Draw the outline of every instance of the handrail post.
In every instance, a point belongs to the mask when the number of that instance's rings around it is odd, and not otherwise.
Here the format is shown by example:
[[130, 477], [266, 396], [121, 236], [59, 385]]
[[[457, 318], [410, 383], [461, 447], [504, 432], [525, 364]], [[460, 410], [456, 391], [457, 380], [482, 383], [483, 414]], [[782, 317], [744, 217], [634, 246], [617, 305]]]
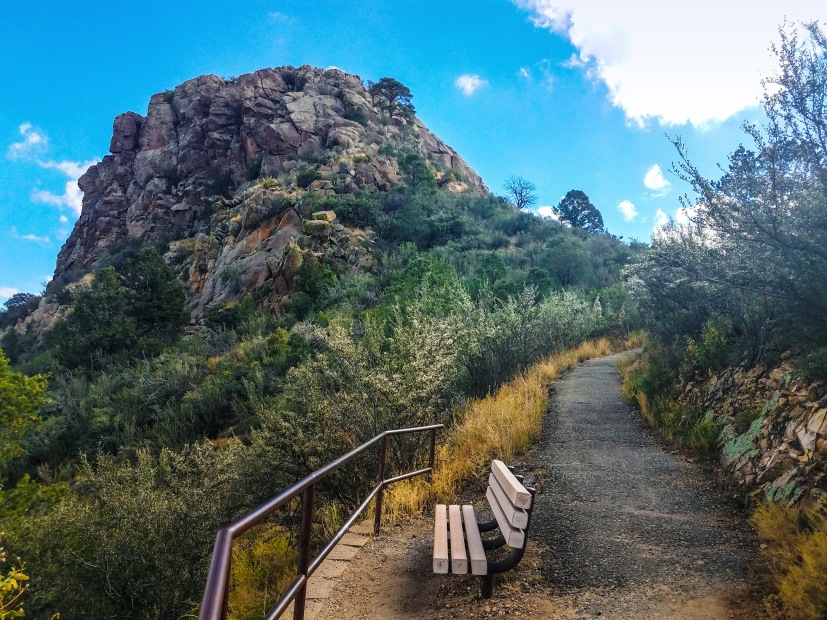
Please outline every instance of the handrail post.
[[427, 475], [429, 483], [433, 481], [433, 470], [435, 459], [436, 428], [432, 428], [430, 432], [430, 439], [429, 462], [429, 467], [431, 470]]
[[380, 449], [378, 469], [377, 482], [379, 489], [376, 497], [375, 506], [374, 529], [374, 534], [378, 534], [381, 526], [381, 517], [383, 496], [385, 472], [385, 466], [387, 447], [387, 435], [383, 435], [380, 445]]
[[[299, 552], [297, 574], [308, 577], [308, 570], [310, 562], [310, 548], [314, 508], [315, 482], [304, 490], [302, 502], [302, 515], [301, 528], [299, 542]], [[293, 616], [294, 620], [304, 620], [307, 588], [307, 582], [298, 590], [294, 603], [294, 612]]]

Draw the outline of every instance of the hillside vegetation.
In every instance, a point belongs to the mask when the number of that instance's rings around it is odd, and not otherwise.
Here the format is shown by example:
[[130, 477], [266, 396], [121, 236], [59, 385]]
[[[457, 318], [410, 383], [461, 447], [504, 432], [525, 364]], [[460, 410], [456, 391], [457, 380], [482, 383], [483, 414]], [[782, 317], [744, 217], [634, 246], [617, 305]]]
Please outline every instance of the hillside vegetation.
[[[605, 232], [591, 233], [525, 212], [501, 197], [462, 190], [457, 171], [440, 170], [417, 148], [417, 132], [405, 131], [415, 117], [403, 90], [383, 102], [400, 128], [380, 147], [400, 175], [398, 186], [336, 192], [300, 173], [327, 168], [307, 162], [277, 170], [275, 159], [240, 180], [218, 174], [223, 196], [193, 238], [130, 240], [84, 254], [98, 257], [85, 272], [68, 273], [40, 299], [13, 297], [1, 317], [3, 350], [18, 370], [3, 370], [30, 394], [4, 430], [2, 523], [10, 553], [22, 560], [35, 583], [25, 606], [39, 617], [59, 611], [66, 618], [180, 618], [198, 607], [216, 531], [286, 486], [384, 429], [452, 420], [471, 398], [484, 398], [546, 356], [600, 336], [625, 336], [638, 320], [619, 275], [643, 247], [625, 244]], [[374, 460], [365, 459], [332, 478], [319, 491], [320, 533], [334, 527], [373, 484]], [[296, 516], [288, 510], [239, 547], [236, 568], [260, 580], [262, 564], [290, 565], [287, 549]], [[227, 259], [246, 238], [264, 239], [288, 230], [279, 264], [266, 279], [251, 281]], [[196, 278], [222, 286], [221, 303], [194, 307], [191, 296]], [[422, 452], [420, 445], [402, 443], [392, 450], [393, 469], [407, 469]], [[251, 243], [248, 258], [263, 250]]]

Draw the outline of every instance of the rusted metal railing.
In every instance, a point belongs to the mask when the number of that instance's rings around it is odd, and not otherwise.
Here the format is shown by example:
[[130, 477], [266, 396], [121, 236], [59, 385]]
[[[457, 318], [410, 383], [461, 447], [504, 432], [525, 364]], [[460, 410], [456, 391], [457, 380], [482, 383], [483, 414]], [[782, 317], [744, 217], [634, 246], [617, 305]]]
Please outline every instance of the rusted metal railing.
[[[444, 427], [441, 423], [419, 427], [385, 431], [334, 461], [304, 478], [243, 517], [219, 531], [217, 535], [212, 560], [198, 620], [225, 620], [227, 613], [232, 545], [234, 540], [298, 496], [302, 494], [302, 514], [298, 545], [299, 549], [297, 575], [274, 606], [265, 616], [265, 620], [276, 620], [294, 602], [293, 620], [304, 620], [307, 582], [309, 578], [373, 500], [376, 499], [375, 509], [374, 532], [378, 534], [381, 524], [381, 513], [384, 488], [389, 484], [424, 474], [431, 475], [434, 463], [436, 431]], [[315, 557], [310, 556], [311, 531], [313, 522], [315, 491], [318, 482], [377, 443], [379, 447], [377, 484], [365, 499], [333, 537]], [[385, 479], [385, 475], [388, 437], [419, 432], [430, 432], [429, 467]]]

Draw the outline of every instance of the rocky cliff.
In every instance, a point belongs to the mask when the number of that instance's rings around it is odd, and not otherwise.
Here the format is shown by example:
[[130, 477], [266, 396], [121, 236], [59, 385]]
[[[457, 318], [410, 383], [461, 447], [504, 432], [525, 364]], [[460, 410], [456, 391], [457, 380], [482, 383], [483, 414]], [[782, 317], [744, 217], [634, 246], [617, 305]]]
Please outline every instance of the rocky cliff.
[[151, 98], [146, 116], [128, 111], [115, 119], [109, 154], [78, 180], [84, 194], [82, 214], [56, 259], [55, 288], [83, 273], [131, 240], [170, 248], [166, 257], [188, 284], [190, 309], [196, 317], [254, 288], [258, 297], [277, 305], [301, 262], [324, 255], [358, 269], [370, 268], [370, 233], [347, 228], [336, 222], [334, 214], [312, 214], [312, 202], [336, 195], [391, 190], [405, 181], [397, 156], [400, 152], [420, 154], [440, 184], [455, 192], [488, 193], [482, 180], [457, 153], [429, 131], [407, 108], [365, 87], [359, 77], [334, 69], [325, 70], [307, 66], [266, 69], [232, 79], [204, 75]]

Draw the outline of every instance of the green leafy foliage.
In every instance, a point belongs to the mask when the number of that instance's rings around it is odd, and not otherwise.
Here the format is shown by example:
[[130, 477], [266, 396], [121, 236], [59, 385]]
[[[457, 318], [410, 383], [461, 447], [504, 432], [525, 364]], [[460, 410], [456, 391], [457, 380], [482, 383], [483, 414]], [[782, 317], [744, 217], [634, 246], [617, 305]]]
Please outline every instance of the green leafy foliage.
[[387, 77], [383, 77], [378, 82], [369, 84], [369, 91], [373, 97], [375, 102], [379, 107], [390, 111], [399, 110], [411, 116], [415, 114], [415, 107], [411, 102], [412, 96], [411, 91], [399, 81], [393, 78]]
[[115, 261], [116, 265], [99, 269], [88, 289], [78, 292], [71, 311], [50, 334], [50, 342], [55, 350], [55, 356], [60, 364], [68, 368], [102, 369], [110, 358], [133, 358], [149, 353], [157, 354], [164, 345], [179, 337], [181, 329], [188, 319], [184, 308], [185, 294], [177, 277], [157, 252], [152, 247], [138, 251], [128, 252]]
[[136, 465], [128, 465], [109, 458], [100, 458], [96, 467], [86, 464], [80, 470], [81, 486], [45, 515], [29, 522], [27, 529], [15, 536], [15, 547], [32, 560], [29, 567], [40, 586], [31, 596], [31, 606], [39, 613], [60, 611], [67, 618], [181, 617], [197, 607], [197, 597], [203, 586], [215, 531], [236, 516], [237, 505], [246, 503], [239, 495], [243, 485], [233, 464], [238, 452], [231, 445], [220, 451], [208, 445], [197, 445], [176, 454], [165, 450], [157, 458], [144, 451], [138, 452]]
[[37, 307], [41, 299], [41, 296], [28, 293], [16, 293], [3, 303], [4, 308], [0, 312], [0, 329], [7, 328], [15, 325], [18, 321], [26, 316]]
[[[24, 617], [23, 602], [23, 598], [27, 591], [27, 585], [26, 583], [29, 579], [28, 575], [24, 572], [25, 568], [23, 565], [12, 565], [7, 570], [0, 574], [0, 620], [8, 620], [12, 618], [17, 618]], [[4, 548], [0, 547], [0, 564], [5, 564], [7, 560]]]
[[25, 432], [39, 423], [39, 410], [48, 400], [45, 392], [47, 380], [46, 376], [40, 375], [28, 377], [11, 369], [5, 355], [0, 350], [0, 471], [5, 470], [9, 459], [21, 453], [21, 439]]
[[301, 188], [307, 188], [315, 181], [321, 179], [321, 173], [315, 168], [303, 168], [296, 173], [296, 185]]
[[570, 190], [561, 201], [554, 209], [560, 220], [568, 223], [572, 226], [586, 231], [590, 233], [604, 232], [604, 224], [602, 216], [599, 211], [591, 202], [587, 195], [582, 190]]

